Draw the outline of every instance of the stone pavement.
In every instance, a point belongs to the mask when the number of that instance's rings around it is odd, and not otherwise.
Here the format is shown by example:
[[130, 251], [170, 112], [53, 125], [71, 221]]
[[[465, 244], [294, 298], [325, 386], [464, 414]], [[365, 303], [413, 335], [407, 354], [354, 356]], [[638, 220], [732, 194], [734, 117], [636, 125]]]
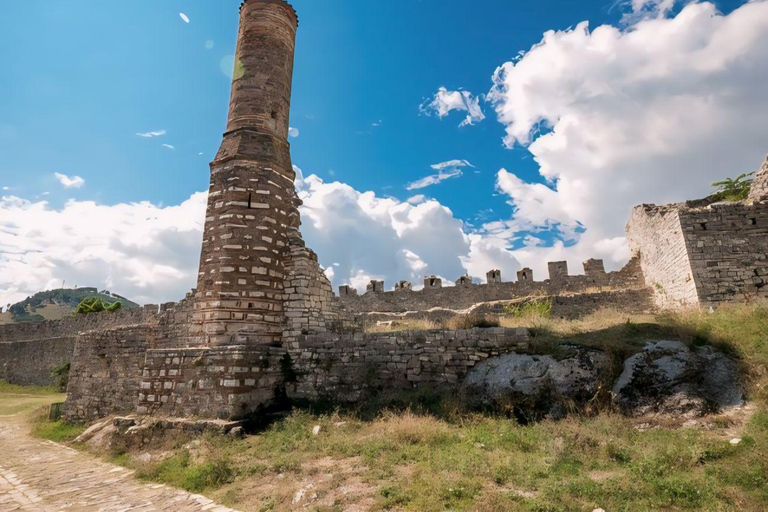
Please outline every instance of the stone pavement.
[[206, 498], [162, 485], [144, 484], [133, 478], [131, 471], [100, 461], [91, 456], [52, 442], [33, 438], [28, 432], [29, 427], [21, 415], [11, 416], [0, 416], [0, 512], [166, 512], [235, 512]]

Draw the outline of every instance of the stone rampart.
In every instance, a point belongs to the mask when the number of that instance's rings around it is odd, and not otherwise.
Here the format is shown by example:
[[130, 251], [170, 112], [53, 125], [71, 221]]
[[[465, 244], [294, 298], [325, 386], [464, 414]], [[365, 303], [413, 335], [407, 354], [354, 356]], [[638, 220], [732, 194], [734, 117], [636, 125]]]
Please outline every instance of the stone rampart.
[[477, 285], [464, 282], [462, 286], [426, 288], [417, 292], [400, 286], [396, 291], [384, 292], [370, 291], [363, 295], [348, 294], [340, 293], [339, 304], [348, 315], [364, 315], [372, 313], [391, 313], [424, 312], [436, 309], [462, 312], [484, 303], [540, 297], [645, 289], [646, 285], [638, 260], [634, 259], [618, 272], [600, 272], [595, 270], [602, 267], [600, 260], [590, 260], [588, 267], [590, 272], [584, 275], [568, 275], [566, 265], [562, 262], [552, 266], [558, 272], [552, 278], [545, 281], [519, 280], [515, 282], [501, 282], [497, 280], [489, 284]]
[[690, 202], [665, 206], [645, 205], [635, 208], [627, 228], [631, 248], [640, 258], [647, 284], [654, 292], [656, 304], [661, 307], [672, 308], [702, 305], [717, 305], [724, 302], [768, 297], [768, 203], [728, 202], [709, 204], [698, 202]]
[[51, 375], [52, 369], [66, 363], [72, 363], [78, 334], [85, 331], [106, 330], [127, 325], [141, 324], [156, 321], [161, 315], [160, 311], [168, 306], [154, 306], [96, 314], [71, 316], [60, 320], [37, 323], [5, 324], [0, 326], [0, 378], [10, 383], [20, 385], [50, 386], [56, 384], [56, 378]]
[[456, 389], [469, 369], [489, 357], [528, 349], [530, 340], [527, 329], [494, 328], [457, 331], [423, 331], [384, 333], [318, 334], [301, 337], [298, 347], [290, 349], [291, 369], [296, 381], [286, 383], [289, 396], [295, 399], [317, 400], [324, 399], [341, 402], [357, 402], [370, 393], [396, 393], [418, 389], [437, 390], [441, 388]]
[[57, 384], [56, 379], [51, 373], [53, 369], [67, 363], [71, 362], [75, 343], [75, 336], [62, 336], [58, 337], [36, 340], [13, 342], [0, 342], [0, 379], [13, 384], [25, 386], [52, 386]]

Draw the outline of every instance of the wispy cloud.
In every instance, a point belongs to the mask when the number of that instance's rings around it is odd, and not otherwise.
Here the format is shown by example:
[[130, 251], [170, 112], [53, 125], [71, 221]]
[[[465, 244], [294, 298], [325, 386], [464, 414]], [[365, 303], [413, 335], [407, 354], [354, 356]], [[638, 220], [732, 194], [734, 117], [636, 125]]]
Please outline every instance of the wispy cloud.
[[85, 184], [85, 180], [79, 176], [74, 176], [70, 177], [66, 175], [58, 173], [54, 173], [54, 175], [61, 184], [66, 188], [81, 188]]
[[186, 23], [190, 23], [190, 19], [189, 18], [186, 14], [182, 12], [183, 13], [179, 13], [180, 18]]
[[167, 130], [160, 130], [156, 131], [152, 131], [143, 133], [136, 133], [137, 136], [145, 138], [150, 138], [159, 137], [167, 134]]
[[173, 145], [167, 144], [162, 144], [162, 146], [171, 150], [175, 150], [176, 149]]
[[431, 168], [438, 171], [438, 173], [420, 179], [407, 185], [407, 190], [414, 190], [424, 188], [441, 183], [443, 181], [453, 178], [457, 178], [463, 175], [463, 168], [468, 167], [475, 168], [469, 161], [457, 159], [439, 163], [431, 166]]
[[427, 115], [436, 115], [441, 118], [446, 116], [453, 110], [468, 112], [466, 118], [459, 126], [462, 127], [469, 125], [473, 125], [484, 120], [486, 116], [483, 112], [480, 103], [482, 96], [473, 96], [471, 92], [463, 90], [455, 91], [449, 91], [444, 87], [440, 87], [437, 93], [431, 98], [425, 101], [420, 107], [420, 111]]
[[376, 127], [380, 127], [383, 123], [382, 119], [377, 121], [373, 122], [371, 126], [375, 128]]

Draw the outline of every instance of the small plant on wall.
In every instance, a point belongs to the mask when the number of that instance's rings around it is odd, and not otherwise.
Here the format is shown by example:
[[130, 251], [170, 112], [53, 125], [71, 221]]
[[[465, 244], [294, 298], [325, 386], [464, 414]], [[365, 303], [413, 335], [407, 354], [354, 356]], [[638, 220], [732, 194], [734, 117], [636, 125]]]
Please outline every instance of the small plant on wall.
[[735, 178], [728, 178], [724, 180], [716, 182], [712, 185], [717, 190], [714, 196], [717, 200], [726, 201], [741, 201], [748, 197], [755, 172], [751, 173], [744, 173]]
[[75, 311], [75, 315], [84, 315], [103, 312], [105, 311], [112, 312], [122, 309], [122, 303], [118, 301], [113, 303], [105, 303], [101, 298], [87, 297], [80, 302]]

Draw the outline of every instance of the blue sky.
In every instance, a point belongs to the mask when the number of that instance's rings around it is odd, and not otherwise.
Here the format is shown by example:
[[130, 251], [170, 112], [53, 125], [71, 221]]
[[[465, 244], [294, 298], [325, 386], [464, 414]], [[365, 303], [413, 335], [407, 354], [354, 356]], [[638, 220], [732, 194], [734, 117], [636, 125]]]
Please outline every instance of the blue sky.
[[[768, 77], [768, 3], [725, 0], [714, 3], [661, 0], [608, 1], [416, 0], [293, 0], [299, 20], [291, 125], [300, 131], [291, 141], [294, 164], [315, 177], [298, 185], [305, 202], [304, 233], [337, 284], [352, 282], [361, 288], [368, 278], [413, 279], [428, 271], [453, 280], [464, 271], [481, 278], [490, 267], [502, 268], [508, 278], [524, 265], [541, 271], [550, 260], [567, 259], [575, 272], [587, 257], [604, 257], [608, 268], [619, 268], [631, 255], [622, 231], [632, 206], [641, 202], [668, 202], [706, 195], [713, 180], [756, 168], [768, 149], [763, 87]], [[111, 286], [145, 300], [172, 300], [194, 284], [201, 198], [209, 183], [208, 164], [218, 148], [225, 124], [240, 0], [134, 0], [130, 2], [26, 0], [5, 5], [0, 22], [0, 264], [0, 295], [19, 297], [68, 278], [84, 285]], [[440, 88], [471, 93], [487, 118], [472, 125], [459, 127], [467, 113], [454, 111], [443, 117], [423, 113], [419, 107], [433, 99]], [[452, 160], [468, 160], [463, 175], [415, 191], [406, 186], [437, 172], [430, 166]], [[115, 219], [92, 232], [78, 232], [77, 215]], [[72, 247], [52, 246], [45, 228], [71, 234]], [[36, 278], [7, 278], [19, 270], [34, 267]], [[55, 173], [83, 180], [65, 187]], [[137, 240], [129, 252], [114, 241]], [[338, 204], [344, 204], [344, 215], [334, 216]], [[144, 201], [150, 206], [115, 206]], [[494, 102], [484, 98], [495, 85]], [[162, 257], [148, 247], [162, 245]], [[492, 79], [499, 66], [506, 72]]]
[[[4, 79], [0, 84], [0, 182], [26, 197], [49, 191], [54, 205], [72, 197], [110, 203], [144, 200], [174, 205], [207, 186], [207, 165], [217, 149], [224, 126], [230, 85], [221, 65], [234, 50], [240, 0], [180, 0], [115, 2], [26, 0], [5, 5], [0, 30], [4, 43], [0, 47]], [[621, 13], [603, 0], [576, 2], [558, 0], [527, 2], [488, 0], [473, 3], [439, 0], [365, 0], [294, 0], [300, 19], [291, 125], [300, 130], [300, 136], [292, 141], [294, 164], [329, 180], [332, 176], [357, 188], [406, 199], [405, 184], [430, 173], [430, 165], [452, 159], [468, 159], [481, 173], [445, 183], [428, 192], [467, 221], [484, 208], [505, 209], [504, 199], [492, 196], [495, 172], [502, 167], [513, 168], [526, 178], [536, 179], [537, 168], [525, 149], [509, 150], [502, 147], [503, 126], [493, 122], [459, 129], [460, 115], [439, 119], [419, 115], [419, 105], [440, 86], [482, 93], [489, 91], [493, 69], [539, 41], [546, 30], [566, 28], [585, 19], [596, 25], [620, 19]], [[88, 185], [77, 191], [58, 191], [52, 173], [82, 176]], [[148, 140], [134, 135], [164, 129], [168, 135]], [[189, 25], [179, 18], [180, 11], [190, 16]], [[174, 145], [175, 152], [160, 144]]]

